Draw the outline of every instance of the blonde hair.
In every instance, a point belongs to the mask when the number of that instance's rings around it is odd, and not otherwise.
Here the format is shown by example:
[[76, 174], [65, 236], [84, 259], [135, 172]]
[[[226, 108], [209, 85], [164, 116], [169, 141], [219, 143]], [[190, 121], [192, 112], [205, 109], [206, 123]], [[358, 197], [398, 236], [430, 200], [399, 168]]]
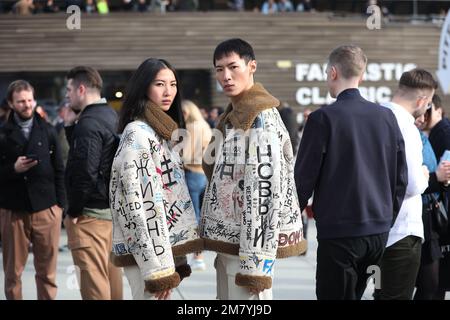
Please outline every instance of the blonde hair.
[[353, 77], [357, 77], [361, 76], [364, 72], [367, 64], [367, 58], [363, 51], [360, 47], [353, 45], [344, 45], [334, 49], [329, 56], [328, 62], [330, 66], [337, 66], [342, 74], [343, 78], [349, 79]]
[[197, 121], [205, 121], [199, 109], [196, 104], [189, 100], [183, 100], [181, 105], [182, 107], [183, 112], [187, 113], [186, 114], [185, 122], [187, 123], [191, 123]]

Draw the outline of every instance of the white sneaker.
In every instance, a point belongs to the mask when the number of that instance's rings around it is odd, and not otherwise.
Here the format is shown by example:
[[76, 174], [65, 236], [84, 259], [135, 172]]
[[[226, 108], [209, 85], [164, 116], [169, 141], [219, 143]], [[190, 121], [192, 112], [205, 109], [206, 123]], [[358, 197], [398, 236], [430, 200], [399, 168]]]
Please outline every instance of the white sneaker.
[[206, 270], [206, 265], [203, 260], [204, 259], [193, 259], [191, 266], [192, 271], [193, 270], [197, 270], [202, 271]]

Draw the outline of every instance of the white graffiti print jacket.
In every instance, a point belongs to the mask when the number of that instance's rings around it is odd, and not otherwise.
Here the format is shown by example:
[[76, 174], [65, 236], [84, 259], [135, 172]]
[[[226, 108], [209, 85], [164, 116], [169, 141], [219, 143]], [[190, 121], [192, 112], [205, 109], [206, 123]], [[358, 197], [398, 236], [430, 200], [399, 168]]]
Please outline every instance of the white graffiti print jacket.
[[174, 257], [202, 250], [202, 242], [199, 238], [195, 215], [185, 179], [182, 162], [178, 153], [174, 151], [170, 143], [159, 136], [151, 126], [143, 121], [135, 121], [128, 124], [123, 132], [121, 140], [112, 168], [110, 186], [110, 203], [113, 219], [113, 237], [112, 260], [115, 265], [122, 266], [137, 264], [145, 281], [146, 289], [150, 292], [155, 292], [176, 287], [180, 281], [181, 271], [175, 268]]
[[[263, 290], [271, 288], [272, 284], [273, 268], [276, 258], [283, 258], [300, 254], [306, 250], [306, 242], [303, 236], [303, 228], [293, 173], [294, 167], [293, 152], [290, 138], [277, 109], [272, 107], [257, 113], [250, 123], [250, 130], [236, 130], [236, 126], [226, 120], [222, 131], [225, 137], [219, 146], [216, 145], [215, 162], [211, 173], [205, 170], [210, 179], [204, 198], [200, 233], [205, 242], [205, 249], [240, 256], [240, 271], [236, 276], [236, 285]], [[241, 105], [234, 106], [245, 110], [250, 110], [241, 100]], [[251, 92], [251, 96], [263, 94], [258, 92]], [[249, 116], [233, 122], [240, 123]], [[255, 88], [264, 93], [265, 89]], [[246, 101], [258, 100], [253, 97]]]

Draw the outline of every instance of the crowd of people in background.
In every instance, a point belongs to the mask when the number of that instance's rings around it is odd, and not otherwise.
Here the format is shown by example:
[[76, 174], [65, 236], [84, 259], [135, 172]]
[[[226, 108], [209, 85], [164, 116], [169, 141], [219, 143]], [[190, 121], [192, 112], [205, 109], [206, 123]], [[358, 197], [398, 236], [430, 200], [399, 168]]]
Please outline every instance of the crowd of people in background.
[[[106, 14], [111, 11], [118, 12], [193, 12], [198, 11], [202, 12], [211, 11], [246, 11], [259, 12], [266, 15], [287, 12], [311, 12], [320, 11], [320, 7], [315, 0], [232, 0], [217, 2], [219, 1], [201, 0], [167, 0], [20, 0], [14, 1], [0, 1], [0, 13], [11, 13], [19, 15], [29, 15], [41, 13], [49, 13], [64, 12], [68, 7], [73, 5], [77, 6], [84, 12], [89, 14], [93, 13]], [[358, 0], [349, 1], [349, 5], [341, 10], [364, 15], [371, 14], [371, 10], [367, 11], [371, 6], [375, 5], [380, 7], [383, 16], [387, 17], [391, 14], [396, 14], [398, 1]], [[424, 11], [425, 15], [436, 15], [440, 16], [445, 15], [447, 6], [430, 1]], [[336, 12], [338, 7], [338, 1], [330, 1], [329, 5], [332, 12]]]
[[73, 262], [80, 270], [80, 294], [83, 299], [123, 299], [121, 267], [129, 283], [134, 299], [169, 299], [172, 291], [195, 269], [204, 271], [203, 250], [217, 252], [215, 259], [217, 298], [223, 300], [271, 300], [275, 260], [305, 254], [307, 219], [312, 214], [316, 220], [318, 247], [317, 251], [316, 294], [319, 300], [360, 300], [367, 287], [368, 267], [376, 265], [382, 269], [381, 287], [374, 291], [375, 300], [444, 299], [449, 286], [449, 222], [442, 228], [434, 218], [440, 209], [448, 212], [450, 160], [442, 156], [450, 149], [450, 125], [437, 92], [438, 84], [430, 72], [420, 68], [404, 71], [390, 102], [379, 105], [364, 99], [358, 89], [369, 61], [362, 49], [353, 45], [341, 45], [329, 53], [326, 70], [328, 91], [335, 101], [314, 111], [308, 108], [298, 118], [289, 103], [281, 102], [254, 79], [257, 62], [252, 46], [242, 39], [234, 38], [219, 43], [213, 54], [215, 77], [229, 102], [223, 107], [200, 108], [192, 101], [182, 99], [178, 74], [167, 60], [152, 58], [144, 60], [129, 80], [120, 113], [116, 113], [102, 95], [103, 81], [98, 71], [88, 66], [76, 66], [67, 73], [65, 98], [54, 120], [36, 100], [33, 86], [25, 80], [12, 81], [0, 109], [0, 228], [5, 276], [5, 294], [8, 299], [22, 299], [21, 277], [30, 250], [34, 253], [38, 299], [54, 299], [56, 295], [56, 261], [61, 224], [65, 226]]
[[[213, 1], [191, 0], [120, 0], [116, 1], [108, 0], [66, 0], [62, 1], [54, 0], [19, 0], [10, 6], [5, 3], [0, 5], [0, 11], [9, 12], [20, 15], [29, 15], [37, 13], [54, 13], [63, 11], [68, 7], [72, 5], [79, 6], [85, 13], [93, 13], [106, 14], [110, 11], [160, 12], [191, 11], [204, 11], [219, 10]], [[314, 0], [270, 0], [266, 1], [258, 0], [249, 1], [245, 0], [229, 0], [225, 8], [220, 8], [220, 10], [240, 11], [250, 11], [261, 12], [264, 14], [279, 12], [307, 12], [314, 11]]]

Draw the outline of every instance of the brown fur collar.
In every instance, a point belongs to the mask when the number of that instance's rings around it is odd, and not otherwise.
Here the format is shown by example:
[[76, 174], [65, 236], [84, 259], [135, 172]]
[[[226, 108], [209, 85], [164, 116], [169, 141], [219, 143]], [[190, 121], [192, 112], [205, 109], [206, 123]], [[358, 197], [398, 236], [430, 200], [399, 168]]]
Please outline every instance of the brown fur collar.
[[152, 280], [146, 280], [145, 283], [145, 290], [151, 293], [155, 293], [157, 292], [175, 288], [179, 285], [180, 281], [181, 281], [180, 276], [176, 271], [172, 275]]
[[245, 287], [258, 290], [258, 291], [262, 291], [266, 289], [270, 289], [272, 286], [272, 278], [268, 276], [262, 276], [244, 275], [240, 273], [237, 273], [235, 279], [235, 284], [239, 286]]
[[[252, 88], [242, 94], [237, 98], [233, 104], [230, 103], [220, 118], [216, 128], [221, 131], [224, 136], [225, 132], [225, 123], [230, 122], [235, 129], [241, 129], [245, 131], [249, 129], [260, 112], [274, 107], [278, 107], [280, 104], [279, 100], [274, 97], [269, 93], [265, 89], [260, 83], [255, 83]], [[209, 181], [211, 180], [214, 164], [209, 164], [203, 161], [202, 166], [203, 170]], [[207, 149], [213, 148], [213, 150], [217, 150], [213, 144], [218, 144], [213, 136]], [[212, 152], [212, 156], [215, 156], [215, 152]]]
[[165, 140], [171, 140], [172, 133], [178, 128], [177, 123], [165, 112], [158, 106], [150, 102], [149, 103], [145, 111], [144, 117], [147, 122], [156, 132], [160, 136]]
[[248, 91], [246, 91], [236, 98], [233, 104], [229, 104], [226, 110], [220, 120], [217, 127], [221, 129], [225, 123], [230, 122], [235, 129], [241, 129], [245, 131], [250, 128], [258, 114], [267, 109], [270, 109], [274, 107], [278, 107], [280, 104], [279, 100], [274, 97], [259, 83], [255, 83]]

